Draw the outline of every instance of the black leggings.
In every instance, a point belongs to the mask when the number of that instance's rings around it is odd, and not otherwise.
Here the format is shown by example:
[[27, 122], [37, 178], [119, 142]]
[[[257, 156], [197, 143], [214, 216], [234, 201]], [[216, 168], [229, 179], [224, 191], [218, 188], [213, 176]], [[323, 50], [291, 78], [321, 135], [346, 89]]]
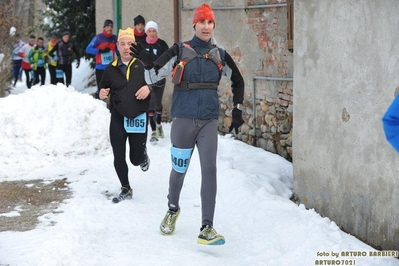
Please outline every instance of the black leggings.
[[101, 88], [100, 89], [100, 84], [104, 70], [98, 69], [96, 69], [95, 72], [97, 86], [98, 90], [97, 91], [97, 95], [98, 95]]
[[[129, 139], [129, 149], [130, 147], [129, 156], [130, 162], [135, 166], [137, 166], [145, 159], [144, 152], [146, 148], [147, 136], [147, 125], [145, 126], [146, 130], [146, 133], [127, 133], [124, 127], [124, 117], [120, 114], [113, 108], [111, 113], [110, 132], [110, 140], [113, 151], [114, 157], [114, 166], [116, 171], [122, 187], [130, 188], [128, 176], [128, 166], [126, 162], [126, 140]], [[147, 119], [148, 122], [148, 116]]]
[[151, 111], [149, 111], [149, 116], [150, 124], [152, 131], [155, 131], [156, 129], [156, 124], [161, 124], [162, 120], [162, 108], [161, 110]]
[[37, 67], [37, 68], [34, 72], [35, 77], [34, 81], [34, 85], [39, 84], [40, 81], [41, 85], [45, 85], [46, 73], [45, 68], [43, 67]]
[[162, 100], [164, 92], [165, 85], [164, 85], [156, 87], [153, 93], [151, 93], [150, 105], [149, 109], [150, 123], [152, 131], [156, 131], [156, 124], [161, 124], [162, 118], [162, 111], [163, 109]]
[[22, 59], [18, 60], [13, 60], [13, 69], [14, 83], [16, 83], [19, 77], [20, 71], [21, 69]]
[[24, 69], [24, 71], [26, 78], [26, 84], [28, 89], [30, 89], [32, 86], [32, 81], [34, 78], [35, 77], [31, 77], [31, 71], [33, 70], [30, 70]]
[[72, 73], [72, 65], [70, 64], [66, 65], [57, 65], [57, 69], [59, 69], [63, 71], [65, 76], [65, 84], [68, 88], [69, 85], [71, 85]]

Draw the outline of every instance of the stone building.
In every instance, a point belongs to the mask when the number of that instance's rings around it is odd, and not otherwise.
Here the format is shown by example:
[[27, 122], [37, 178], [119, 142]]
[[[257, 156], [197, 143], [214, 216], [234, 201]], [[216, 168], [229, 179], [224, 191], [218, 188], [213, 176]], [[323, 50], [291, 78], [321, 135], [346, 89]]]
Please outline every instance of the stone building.
[[[293, 87], [292, 79], [293, 73], [293, 53], [288, 49], [287, 32], [287, 5], [286, 0], [254, 1], [241, 1], [218, 1], [210, 3], [215, 13], [216, 25], [214, 33], [213, 42], [227, 51], [233, 58], [237, 64], [245, 80], [244, 118], [245, 122], [236, 138], [250, 144], [278, 154], [290, 160], [292, 155], [292, 147]], [[143, 16], [147, 21], [154, 20], [159, 24], [159, 37], [167, 42], [169, 46], [176, 42], [192, 39], [194, 32], [191, 26], [192, 15], [195, 8], [203, 3], [203, 1], [176, 0], [170, 1], [153, 0], [147, 1], [123, 0], [115, 1], [97, 0], [96, 5], [96, 27], [98, 33], [102, 28], [103, 21], [108, 18], [113, 19], [116, 25], [115, 34], [119, 28], [133, 27], [133, 18], [139, 14]], [[227, 132], [231, 122], [232, 96], [228, 78], [222, 78], [219, 93], [221, 103], [219, 125], [219, 130], [222, 134]], [[164, 107], [164, 117], [169, 117], [170, 103], [172, 88], [171, 82], [167, 82], [163, 101]]]

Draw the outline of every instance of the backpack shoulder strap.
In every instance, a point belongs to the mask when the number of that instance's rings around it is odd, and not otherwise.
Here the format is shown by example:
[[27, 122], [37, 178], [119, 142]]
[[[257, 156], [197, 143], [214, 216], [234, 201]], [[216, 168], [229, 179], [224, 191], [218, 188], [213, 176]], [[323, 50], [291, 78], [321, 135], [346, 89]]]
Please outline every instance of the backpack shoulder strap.
[[214, 44], [212, 49], [206, 54], [205, 53], [204, 57], [209, 59], [214, 63], [215, 63], [219, 70], [222, 72], [225, 64], [225, 50], [220, 48], [219, 48]]
[[179, 63], [181, 62], [184, 66], [198, 56], [197, 52], [193, 49], [189, 42], [182, 42], [184, 43], [179, 43], [179, 52], [178, 57]]

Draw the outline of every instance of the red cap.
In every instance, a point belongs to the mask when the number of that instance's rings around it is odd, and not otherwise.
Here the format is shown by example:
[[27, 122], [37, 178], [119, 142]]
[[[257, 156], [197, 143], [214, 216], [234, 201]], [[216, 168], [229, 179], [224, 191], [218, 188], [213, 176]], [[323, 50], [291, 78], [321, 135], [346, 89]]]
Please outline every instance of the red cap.
[[195, 9], [194, 12], [193, 19], [192, 24], [193, 22], [193, 26], [198, 22], [204, 20], [212, 20], [215, 24], [215, 20], [214, 15], [212, 8], [209, 5], [205, 4], [203, 4]]

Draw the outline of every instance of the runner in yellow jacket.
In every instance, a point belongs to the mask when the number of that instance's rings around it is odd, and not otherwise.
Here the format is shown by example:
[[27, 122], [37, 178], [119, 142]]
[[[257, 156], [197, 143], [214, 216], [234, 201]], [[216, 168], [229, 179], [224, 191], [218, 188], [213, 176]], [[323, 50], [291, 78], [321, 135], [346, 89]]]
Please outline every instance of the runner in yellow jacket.
[[[48, 68], [50, 75], [50, 83], [56, 85], [58, 80], [56, 74], [57, 59], [57, 55], [56, 54], [53, 58], [48, 56]], [[46, 56], [47, 56], [49, 51], [51, 51], [58, 41], [58, 37], [56, 33], [52, 33], [50, 37], [50, 40], [47, 47]], [[63, 82], [62, 78], [59, 82], [63, 83]]]

